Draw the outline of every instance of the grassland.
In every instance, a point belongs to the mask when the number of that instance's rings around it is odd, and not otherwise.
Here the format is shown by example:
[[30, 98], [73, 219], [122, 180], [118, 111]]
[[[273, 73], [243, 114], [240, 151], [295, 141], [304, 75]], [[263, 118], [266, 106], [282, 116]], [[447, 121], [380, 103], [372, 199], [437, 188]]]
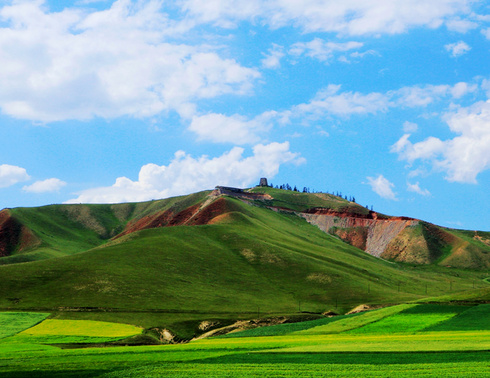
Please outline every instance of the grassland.
[[201, 321], [208, 318], [229, 319], [250, 318], [259, 314], [291, 314], [299, 311], [320, 312], [328, 310], [343, 313], [361, 303], [393, 303], [412, 300], [454, 292], [464, 292], [489, 285], [481, 280], [481, 272], [439, 268], [420, 268], [387, 262], [369, 255], [310, 225], [305, 220], [290, 214], [274, 212], [261, 207], [247, 205], [237, 199], [227, 198], [226, 203], [229, 210], [217, 223], [193, 227], [181, 226], [142, 230], [84, 252], [72, 254], [64, 257], [27, 263], [1, 266], [2, 288], [0, 295], [0, 308], [14, 310], [58, 311], [61, 307], [69, 310], [67, 319], [115, 320], [137, 325], [175, 328], [176, 332], [183, 330], [187, 338]]
[[[479, 376], [489, 374], [488, 353], [490, 346], [489, 306], [476, 304], [490, 301], [488, 272], [449, 268], [435, 265], [419, 266], [385, 261], [365, 253], [320, 230], [288, 211], [271, 211], [266, 204], [293, 210], [327, 206], [337, 211], [366, 212], [364, 208], [326, 194], [304, 194], [266, 189], [275, 196], [271, 203], [245, 203], [235, 198], [223, 197], [221, 207], [209, 224], [142, 229], [112, 240], [126, 225], [151, 219], [160, 211], [180, 212], [203, 203], [208, 193], [140, 204], [51, 206], [33, 209], [11, 209], [12, 213], [42, 241], [35, 249], [20, 251], [5, 259], [25, 259], [26, 263], [1, 265], [0, 309], [11, 311], [0, 315], [0, 373], [1, 377], [48, 376], [267, 376], [419, 376]], [[164, 328], [177, 335], [177, 340], [187, 341], [203, 332], [198, 327], [204, 320], [224, 327], [237, 320], [280, 316], [303, 316], [305, 312], [317, 314], [317, 320], [272, 326], [176, 345], [134, 345], [143, 342], [158, 344]], [[328, 310], [342, 314], [362, 303], [389, 306], [364, 313], [323, 318], [318, 314]], [[461, 232], [470, 245], [473, 235]], [[92, 344], [91, 348], [67, 348]], [[481, 233], [475, 236], [486, 238], [487, 234]]]
[[[391, 310], [391, 316], [385, 308], [383, 317], [370, 317], [372, 326], [389, 320], [393, 330], [397, 330], [396, 323], [400, 324], [400, 332], [386, 334], [381, 327], [371, 329], [370, 333], [343, 332], [336, 334], [322, 334], [315, 331], [309, 333], [289, 328], [289, 324], [275, 326], [277, 336], [254, 336], [235, 333], [236, 337], [205, 339], [185, 344], [155, 346], [101, 347], [78, 349], [62, 349], [44, 344], [60, 332], [47, 321], [45, 326], [37, 325], [39, 339], [26, 339], [20, 334], [0, 341], [0, 374], [4, 377], [19, 377], [30, 375], [56, 377], [89, 377], [96, 376], [111, 377], [158, 376], [181, 377], [293, 377], [297, 376], [314, 377], [327, 376], [340, 377], [363, 376], [372, 377], [387, 376], [394, 377], [431, 376], [466, 377], [485, 376], [490, 374], [490, 330], [466, 330], [453, 321], [457, 316], [471, 318], [479, 316], [488, 318], [490, 309], [488, 305], [455, 308], [447, 305], [411, 305], [397, 307]], [[409, 315], [417, 323], [433, 324], [433, 314], [451, 314], [460, 313], [449, 319], [440, 319], [439, 325], [450, 325], [451, 330], [435, 331], [430, 326], [408, 334], [402, 329], [406, 321], [401, 314]], [[343, 329], [362, 329], [359, 319], [369, 313], [349, 317], [329, 318], [329, 324], [344, 323]], [[80, 327], [81, 323], [69, 322], [62, 327], [65, 333], [78, 334], [87, 332], [86, 327]], [[118, 325], [97, 324], [93, 322], [90, 333], [97, 333], [97, 327], [101, 327], [99, 332], [118, 332]], [[303, 325], [311, 330], [319, 329], [314, 320]], [[276, 330], [284, 326], [283, 332]], [[349, 327], [345, 322], [353, 322]]]
[[47, 313], [23, 312], [4, 312], [0, 314], [0, 339], [3, 338], [14, 335], [32, 327], [39, 323], [48, 317], [50, 315]]

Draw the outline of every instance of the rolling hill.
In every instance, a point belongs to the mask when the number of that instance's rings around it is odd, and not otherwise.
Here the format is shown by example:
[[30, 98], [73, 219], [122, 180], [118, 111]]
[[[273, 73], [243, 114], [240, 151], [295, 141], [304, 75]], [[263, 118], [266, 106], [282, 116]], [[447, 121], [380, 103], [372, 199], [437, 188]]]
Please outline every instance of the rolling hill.
[[145, 326], [176, 321], [169, 318], [192, 319], [251, 317], [262, 314], [288, 314], [300, 311], [319, 312], [327, 310], [342, 313], [361, 303], [388, 304], [479, 290], [483, 294], [473, 301], [488, 300], [487, 269], [490, 259], [489, 233], [449, 230], [417, 220], [383, 215], [338, 197], [322, 193], [303, 193], [260, 187], [245, 191], [219, 187], [215, 190], [157, 201], [108, 205], [56, 205], [34, 208], [5, 209], [0, 214], [0, 271], [1, 277], [0, 308], [64, 312], [64, 316], [130, 319], [133, 324], [138, 313], [155, 314], [147, 323], [142, 314], [139, 321]]

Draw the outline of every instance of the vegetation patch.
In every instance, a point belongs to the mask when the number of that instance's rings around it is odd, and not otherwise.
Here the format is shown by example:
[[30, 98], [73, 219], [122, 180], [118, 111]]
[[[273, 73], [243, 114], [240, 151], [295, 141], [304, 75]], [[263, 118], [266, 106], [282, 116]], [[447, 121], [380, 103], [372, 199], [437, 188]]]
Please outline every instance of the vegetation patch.
[[417, 305], [417, 306], [409, 308], [398, 313], [371, 323], [359, 328], [349, 331], [349, 333], [364, 334], [383, 334], [408, 333], [421, 331], [429, 327], [447, 320], [466, 310], [468, 307], [460, 306], [438, 305]]
[[18, 334], [15, 340], [17, 342], [23, 342], [47, 344], [80, 343], [98, 343], [118, 340], [133, 336], [141, 333], [142, 329], [137, 327], [125, 324], [85, 320], [66, 320], [48, 319], [43, 322]]
[[292, 323], [288, 323], [256, 328], [237, 332], [235, 332], [220, 336], [224, 338], [245, 337], [275, 336], [284, 335], [328, 324], [343, 319], [350, 318], [361, 314], [344, 315], [331, 317], [326, 317], [314, 320], [304, 321]]
[[426, 329], [428, 331], [452, 331], [469, 330], [486, 330], [490, 329], [490, 304], [484, 304], [476, 306], [470, 308], [456, 316], [446, 321], [439, 324], [436, 324]]
[[331, 334], [344, 332], [355, 329], [391, 316], [416, 305], [405, 304], [369, 311], [363, 313], [351, 314], [354, 315], [360, 315], [358, 316], [348, 316], [336, 318], [331, 318], [335, 321], [297, 332], [297, 334], [307, 335], [306, 334], [316, 335]]
[[47, 313], [23, 312], [2, 312], [0, 315], [0, 338], [3, 338], [14, 335], [27, 329], [32, 327], [41, 322], [50, 315]]

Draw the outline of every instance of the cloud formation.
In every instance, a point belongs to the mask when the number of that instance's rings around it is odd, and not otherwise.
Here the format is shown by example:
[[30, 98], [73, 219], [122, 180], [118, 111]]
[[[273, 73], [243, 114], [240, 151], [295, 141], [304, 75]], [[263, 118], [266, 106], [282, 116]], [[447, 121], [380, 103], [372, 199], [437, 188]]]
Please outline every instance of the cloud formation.
[[275, 44], [273, 44], [272, 48], [268, 49], [268, 54], [264, 54], [264, 59], [260, 62], [262, 63], [262, 67], [269, 69], [276, 69], [280, 67], [281, 63], [280, 61], [285, 54], [283, 51], [283, 47], [279, 45]]
[[452, 132], [459, 135], [451, 139], [444, 140], [434, 137], [429, 137], [423, 141], [414, 143], [409, 140], [411, 134], [405, 134], [391, 147], [391, 151], [398, 154], [399, 158], [412, 164], [416, 161], [427, 161], [437, 170], [446, 172], [446, 179], [453, 182], [476, 183], [478, 174], [490, 168], [490, 100], [478, 102], [469, 107], [460, 107], [456, 111], [446, 114], [444, 118]]
[[434, 85], [414, 86], [404, 87], [383, 93], [377, 92], [365, 93], [346, 91], [341, 91], [341, 86], [332, 84], [319, 91], [310, 102], [297, 105], [282, 116], [295, 117], [319, 118], [328, 115], [347, 117], [357, 114], [375, 114], [379, 112], [385, 112], [392, 108], [406, 107], [407, 108], [424, 107], [429, 105], [446, 97], [456, 99], [460, 98], [467, 94], [477, 90], [477, 85], [460, 82], [453, 86], [449, 85]]
[[22, 190], [29, 193], [39, 193], [56, 192], [66, 185], [67, 183], [57, 178], [51, 178], [41, 181], [37, 181], [30, 185], [22, 187]]
[[274, 29], [292, 24], [306, 32], [332, 32], [348, 35], [360, 35], [393, 34], [402, 33], [411, 28], [418, 27], [436, 28], [451, 20], [453, 28], [462, 28], [462, 24], [455, 23], [461, 16], [469, 13], [470, 0], [378, 0], [374, 1], [358, 0], [343, 1], [331, 0], [305, 0], [301, 1], [289, 0], [215, 0], [211, 1], [193, 0], [182, 0], [181, 4], [192, 20], [201, 23], [210, 23], [217, 26], [231, 28], [235, 27], [240, 21], [257, 19]]
[[407, 190], [413, 192], [414, 192], [423, 196], [429, 196], [432, 194], [426, 189], [424, 189], [420, 188], [420, 186], [419, 182], [414, 183], [416, 184], [411, 184], [407, 182]]
[[112, 118], [122, 116], [148, 117], [165, 111], [174, 110], [185, 116], [193, 115], [195, 101], [230, 94], [247, 94], [260, 74], [255, 69], [243, 67], [233, 59], [224, 59], [210, 46], [192, 46], [180, 43], [169, 43], [180, 29], [162, 11], [162, 3], [158, 1], [132, 1], [118, 0], [108, 10], [91, 12], [69, 9], [54, 13], [46, 12], [42, 1], [18, 2], [0, 8], [0, 18], [3, 22], [0, 31], [0, 87], [0, 107], [4, 113], [17, 118], [46, 122], [74, 119], [89, 119], [95, 117]]
[[386, 199], [393, 200], [397, 200], [396, 195], [393, 191], [394, 184], [384, 177], [384, 176], [380, 174], [376, 177], [367, 177], [368, 183], [371, 187], [373, 191], [381, 197]]
[[217, 185], [244, 187], [252, 185], [261, 177], [274, 177], [278, 172], [281, 165], [286, 163], [301, 164], [305, 161], [298, 154], [289, 151], [289, 142], [264, 144], [260, 144], [253, 147], [253, 156], [244, 157], [244, 148], [236, 147], [216, 158], [205, 156], [194, 158], [183, 151], [178, 151], [171, 162], [167, 165], [148, 164], [141, 167], [137, 182], [125, 177], [118, 177], [113, 186], [90, 189], [81, 192], [78, 197], [66, 203], [113, 203], [150, 200], [185, 194], [213, 188]]
[[458, 57], [465, 54], [471, 50], [471, 47], [463, 41], [459, 41], [459, 42], [451, 44], [448, 44], [444, 46], [446, 50], [450, 53], [452, 57]]
[[364, 44], [360, 42], [351, 41], [342, 43], [326, 41], [320, 38], [316, 38], [307, 43], [299, 42], [291, 46], [289, 53], [296, 56], [304, 55], [308, 57], [317, 59], [325, 62], [331, 60], [334, 56], [335, 53], [344, 52], [361, 48]]
[[26, 169], [17, 166], [2, 164], [0, 167], [0, 188], [5, 188], [30, 179], [30, 177], [27, 173]]
[[[341, 91], [341, 85], [331, 84], [319, 91], [309, 102], [296, 105], [287, 110], [281, 111], [270, 110], [251, 118], [237, 114], [229, 115], [214, 113], [193, 116], [189, 125], [188, 129], [196, 134], [200, 139], [217, 143], [232, 143], [240, 145], [257, 143], [262, 140], [264, 135], [272, 129], [276, 124], [283, 125], [299, 120], [303, 124], [327, 117], [335, 117], [348, 118], [355, 115], [371, 115], [380, 112], [385, 112], [395, 108], [408, 108], [425, 107], [442, 99], [446, 98], [456, 100], [479, 89], [477, 85], [464, 82], [459, 82], [454, 85], [431, 85], [404, 87], [383, 93], [377, 92], [365, 93], [346, 91]], [[417, 131], [417, 124], [405, 122], [403, 126], [407, 133]]]
[[235, 114], [236, 115], [228, 116], [221, 114], [211, 113], [206, 115], [198, 116], [193, 116], [189, 129], [198, 135], [201, 140], [208, 140], [217, 143], [232, 143], [240, 145], [247, 144], [251, 144], [260, 141], [260, 135], [269, 130], [272, 126], [272, 122], [277, 116], [277, 112], [266, 112], [250, 120], [243, 116]]

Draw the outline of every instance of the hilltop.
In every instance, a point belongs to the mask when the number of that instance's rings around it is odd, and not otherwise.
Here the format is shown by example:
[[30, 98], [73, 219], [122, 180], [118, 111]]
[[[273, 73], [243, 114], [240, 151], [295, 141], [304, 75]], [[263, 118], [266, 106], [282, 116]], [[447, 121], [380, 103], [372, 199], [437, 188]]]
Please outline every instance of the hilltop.
[[226, 207], [224, 197], [235, 198], [245, 203], [299, 216], [326, 232], [374, 256], [388, 260], [416, 264], [437, 264], [443, 266], [474, 269], [488, 269], [490, 265], [490, 232], [457, 230], [440, 227], [418, 219], [380, 214], [341, 197], [324, 193], [303, 193], [266, 187], [257, 187], [247, 190], [232, 188], [218, 187], [213, 191], [206, 191], [185, 196], [156, 201], [107, 205], [54, 205], [35, 208], [24, 208], [6, 209], [0, 211], [0, 264], [24, 262], [82, 252], [143, 229], [187, 225], [201, 225], [219, 222], [219, 216], [224, 216], [231, 211]]
[[255, 314], [291, 314], [299, 311], [343, 313], [362, 303], [388, 304], [480, 290], [472, 301], [488, 300], [486, 269], [489, 265], [489, 233], [449, 230], [419, 220], [383, 215], [336, 196], [323, 193], [302, 193], [262, 187], [245, 190], [217, 187], [217, 189], [158, 201], [107, 205], [54, 205], [42, 207], [5, 209], [0, 214], [0, 239], [2, 290], [0, 294], [0, 308], [11, 309], [62, 311], [63, 316], [118, 320], [150, 326], [179, 323], [212, 318], [228, 319], [249, 318]]

